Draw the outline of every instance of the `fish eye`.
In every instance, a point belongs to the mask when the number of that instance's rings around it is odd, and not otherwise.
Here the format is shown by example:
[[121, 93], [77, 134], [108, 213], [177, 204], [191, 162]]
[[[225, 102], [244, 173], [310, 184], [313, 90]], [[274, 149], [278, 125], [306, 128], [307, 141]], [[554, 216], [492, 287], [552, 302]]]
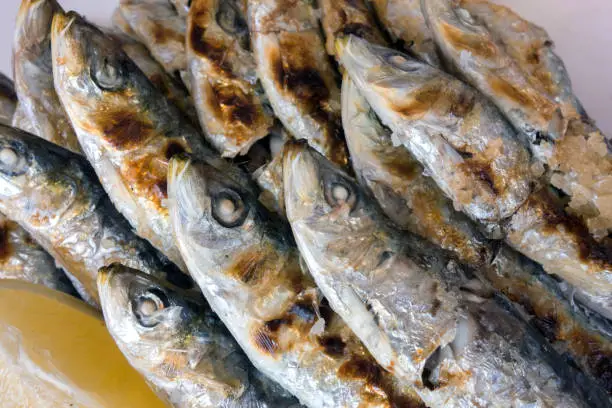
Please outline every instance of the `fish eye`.
[[329, 205], [333, 207], [338, 207], [348, 205], [352, 211], [357, 203], [357, 194], [355, 189], [351, 183], [341, 179], [331, 180], [325, 183], [325, 198]]
[[223, 227], [231, 228], [239, 226], [243, 224], [248, 214], [248, 207], [239, 194], [231, 190], [225, 190], [213, 196], [212, 201], [212, 214], [216, 221], [220, 223]]
[[0, 172], [12, 177], [19, 176], [25, 173], [28, 167], [28, 161], [22, 150], [14, 146], [7, 145], [0, 147]]
[[121, 89], [123, 85], [123, 71], [117, 60], [110, 60], [108, 57], [104, 56], [94, 61], [91, 68], [91, 74], [92, 78], [97, 85], [99, 87], [104, 90], [113, 91]]
[[161, 290], [157, 288], [150, 288], [132, 301], [132, 310], [138, 321], [143, 327], [154, 327], [160, 322], [154, 318], [155, 315], [169, 306], [169, 301], [167, 295]]
[[387, 53], [384, 58], [387, 63], [396, 68], [406, 72], [414, 72], [419, 70], [420, 64], [410, 59], [406, 56], [402, 54], [398, 53]]
[[247, 25], [246, 23], [240, 14], [236, 9], [234, 5], [229, 2], [224, 1], [220, 3], [219, 11], [217, 12], [216, 17], [217, 22], [221, 28], [225, 31], [230, 34], [239, 34], [247, 32]]

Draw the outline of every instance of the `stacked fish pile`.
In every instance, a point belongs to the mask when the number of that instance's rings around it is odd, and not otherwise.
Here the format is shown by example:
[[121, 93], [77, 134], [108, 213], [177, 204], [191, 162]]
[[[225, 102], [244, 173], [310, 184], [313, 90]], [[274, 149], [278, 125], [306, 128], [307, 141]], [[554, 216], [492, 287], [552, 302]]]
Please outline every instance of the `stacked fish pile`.
[[1, 277], [33, 281], [78, 295], [103, 311], [107, 326], [122, 352], [164, 400], [177, 407], [519, 407], [612, 406], [612, 145], [584, 111], [547, 33], [505, 8], [484, 0], [320, 0], [317, 6], [308, 0], [120, 0], [111, 27], [97, 27], [75, 12], [65, 12], [55, 0], [22, 0], [14, 41], [14, 89], [9, 79], [2, 79], [0, 142], [0, 210], [3, 224]]

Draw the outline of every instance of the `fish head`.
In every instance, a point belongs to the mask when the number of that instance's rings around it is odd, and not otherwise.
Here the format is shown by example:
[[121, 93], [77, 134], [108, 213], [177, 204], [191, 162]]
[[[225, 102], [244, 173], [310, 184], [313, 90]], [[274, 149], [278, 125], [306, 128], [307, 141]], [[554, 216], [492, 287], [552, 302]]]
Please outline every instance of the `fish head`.
[[352, 35], [347, 37], [341, 37], [336, 42], [337, 53], [341, 64], [386, 125], [394, 128], [399, 120], [409, 120], [424, 116], [428, 111], [430, 107], [443, 93], [443, 83], [440, 71], [414, 58], [395, 50], [371, 43], [361, 38]]
[[[157, 94], [153, 95], [147, 94], [154, 88], [147, 78], [131, 59], [122, 51], [122, 44], [74, 12], [55, 14], [52, 26], [52, 48], [54, 81], [57, 93], [80, 138], [84, 151], [88, 151], [87, 141], [91, 139], [96, 143], [103, 140], [114, 149], [129, 150], [139, 146], [155, 134], [150, 118], [138, 108], [143, 104], [149, 107], [162, 97]], [[82, 134], [92, 134], [93, 138], [83, 138]]]
[[105, 321], [112, 336], [130, 363], [147, 375], [155, 378], [178, 379], [189, 383], [189, 387], [218, 387], [225, 394], [240, 394], [247, 381], [245, 362], [231, 336], [202, 299], [194, 297], [151, 276], [119, 264], [114, 264], [100, 269], [97, 281]]
[[386, 219], [380, 216], [377, 205], [366, 192], [359, 187], [358, 183], [341, 169], [319, 153], [301, 142], [288, 142], [284, 152], [283, 169], [285, 201], [287, 216], [293, 229], [295, 237], [302, 254], [309, 264], [325, 262], [325, 270], [332, 270], [355, 267], [356, 262], [372, 262], [380, 256], [387, 246]]

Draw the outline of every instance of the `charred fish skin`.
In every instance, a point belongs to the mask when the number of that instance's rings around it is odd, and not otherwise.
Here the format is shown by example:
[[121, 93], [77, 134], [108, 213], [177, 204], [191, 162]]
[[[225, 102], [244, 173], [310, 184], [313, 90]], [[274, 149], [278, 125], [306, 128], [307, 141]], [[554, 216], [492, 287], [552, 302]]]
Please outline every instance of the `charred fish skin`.
[[99, 307], [99, 299], [95, 281], [98, 269], [111, 263], [117, 262], [152, 273], [165, 272], [164, 278], [190, 287], [193, 283], [177, 271], [144, 241], [135, 236], [127, 222], [119, 215], [108, 199], [91, 168], [81, 157], [42, 139], [10, 127], [0, 125], [0, 212], [19, 223], [45, 250], [51, 254], [67, 273], [80, 295], [91, 304]]
[[[477, 280], [468, 280], [459, 266], [447, 263], [444, 255], [430, 245], [412, 235], [399, 233], [376, 209], [368, 195], [346, 174], [315, 151], [302, 144], [294, 144], [285, 151], [284, 171], [287, 214], [301, 252], [310, 270], [333, 307], [363, 341], [378, 361], [392, 367], [396, 375], [414, 384], [417, 392], [429, 406], [470, 406], [474, 405], [511, 406], [519, 405], [583, 407], [578, 400], [563, 391], [563, 381], [540, 358], [538, 348], [533, 347], [527, 328], [519, 321], [507, 313]], [[382, 348], [381, 338], [388, 339]]]
[[348, 159], [342, 136], [342, 128], [340, 114], [340, 93], [319, 30], [319, 23], [311, 3], [307, 0], [249, 0], [248, 5], [248, 21], [253, 51], [260, 80], [275, 113], [285, 127], [295, 138], [308, 140], [311, 145], [334, 161], [342, 165], [346, 164]]
[[390, 133], [380, 122], [349, 76], [345, 72], [342, 89], [342, 117], [353, 169], [361, 185], [368, 190], [376, 200], [385, 214], [398, 226], [421, 236], [439, 246], [456, 254], [461, 261], [476, 266], [481, 265], [493, 258], [493, 252], [489, 242], [483, 237], [476, 226], [463, 214], [455, 210], [451, 202], [430, 178], [424, 175], [424, 169], [409, 151], [402, 146], [394, 146]]
[[353, 81], [384, 124], [392, 129], [394, 143], [404, 145], [426, 169], [445, 194], [451, 198], [455, 207], [462, 210], [472, 219], [496, 227], [504, 219], [514, 214], [527, 198], [531, 190], [530, 183], [533, 177], [531, 173], [529, 152], [516, 140], [516, 133], [495, 107], [473, 89], [437, 69], [393, 50], [373, 44], [354, 36], [337, 41], [341, 62]]
[[548, 275], [536, 264], [505, 246], [484, 240], [476, 227], [453, 209], [449, 202], [435, 184], [422, 175], [423, 168], [403, 147], [393, 147], [390, 136], [380, 123], [352, 82], [345, 73], [343, 85], [343, 120], [353, 168], [361, 186], [375, 198], [384, 214], [400, 227], [414, 233], [451, 252], [462, 262], [472, 266], [487, 282], [523, 309], [527, 319], [540, 331], [559, 353], [569, 355], [580, 368], [609, 392], [612, 386], [612, 347], [610, 325], [592, 314], [588, 315], [577, 306], [570, 304], [565, 293], [561, 289], [562, 283]]
[[265, 408], [298, 406], [296, 400], [280, 391], [279, 395], [268, 394], [268, 389], [280, 388], [255, 370], [227, 330], [203, 299], [196, 297], [142, 272], [117, 264], [100, 269], [97, 280], [105, 321], [115, 341], [132, 366], [144, 376], [161, 398], [178, 408], [233, 407]]
[[421, 8], [420, 0], [367, 0], [372, 4], [379, 19], [386, 28], [394, 41], [402, 43], [405, 50], [415, 56], [429, 64], [437, 67], [441, 65], [433, 35], [427, 26]]
[[34, 130], [34, 134], [77, 153], [83, 154], [78, 140], [54, 89], [51, 55], [51, 25], [54, 14], [64, 12], [56, 0], [23, 0], [19, 9], [13, 43], [13, 65], [15, 81], [15, 89], [22, 107]]
[[262, 372], [281, 385], [309, 407], [377, 407], [398, 406], [423, 406], [408, 387], [403, 387], [373, 359], [350, 330], [326, 305], [309, 275], [300, 268], [299, 257], [288, 226], [266, 211], [248, 190], [230, 181], [214, 168], [182, 156], [175, 156], [171, 161], [169, 172], [170, 210], [176, 237], [187, 264], [213, 309], [227, 326], [252, 362]]
[[383, 35], [380, 31], [374, 17], [368, 4], [368, 0], [322, 0], [318, 3], [322, 13], [321, 23], [325, 33], [326, 41], [325, 43], [328, 54], [334, 56], [336, 55], [335, 41], [339, 37], [352, 34], [365, 39], [373, 43], [384, 44], [385, 40]]
[[120, 0], [119, 8], [124, 18], [138, 37], [148, 48], [157, 61], [164, 67], [167, 72], [173, 75], [185, 71], [187, 64], [185, 44], [186, 22], [184, 18], [178, 15], [176, 10], [168, 0]]
[[0, 214], [0, 279], [10, 279], [44, 285], [51, 289], [61, 291], [71, 295], [77, 294], [63, 272], [57, 268], [53, 259], [44, 249], [34, 242], [32, 237], [17, 223]]
[[544, 30], [525, 20], [507, 8], [482, 0], [466, 0], [458, 2], [443, 0], [423, 0], [423, 9], [446, 60], [470, 83], [491, 99], [516, 127], [536, 158], [548, 166], [551, 173], [550, 182], [570, 196], [569, 211], [580, 216], [597, 239], [604, 239], [612, 229], [612, 208], [609, 204], [611, 195], [608, 185], [612, 182], [612, 157], [605, 136], [594, 125], [573, 93], [570, 79], [561, 59], [554, 53], [552, 41]]
[[218, 156], [180, 111], [163, 96], [121, 49], [121, 45], [76, 14], [57, 15], [53, 24], [54, 75], [58, 94], [67, 111], [88, 159], [117, 209], [124, 215], [139, 235], [149, 241], [182, 269], [186, 270], [172, 235], [166, 204], [167, 194], [167, 165], [169, 158], [176, 154], [187, 151], [223, 170], [228, 176], [243, 180], [250, 180], [241, 170]]
[[191, 4], [188, 19], [187, 44], [188, 71], [191, 82], [191, 87], [199, 114], [200, 122], [210, 143], [225, 157], [233, 157], [246, 154], [253, 144], [267, 135], [273, 123], [273, 116], [265, 106], [257, 90], [257, 76], [255, 60], [249, 49], [250, 41], [246, 17], [241, 11], [240, 0], [194, 0]]
[[4, 74], [0, 72], [0, 123], [7, 125], [10, 125], [13, 117], [16, 110], [17, 101], [17, 97], [14, 89], [14, 85], [13, 81]]

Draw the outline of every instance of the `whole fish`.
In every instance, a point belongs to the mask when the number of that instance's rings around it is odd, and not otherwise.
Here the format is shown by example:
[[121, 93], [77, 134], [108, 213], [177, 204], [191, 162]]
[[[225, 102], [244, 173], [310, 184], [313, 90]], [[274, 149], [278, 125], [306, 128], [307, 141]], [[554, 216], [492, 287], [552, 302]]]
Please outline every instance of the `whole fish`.
[[198, 111], [200, 122], [210, 143], [225, 157], [233, 157], [246, 154], [253, 144], [267, 135], [273, 123], [272, 113], [264, 106], [261, 93], [257, 88], [257, 76], [255, 60], [249, 49], [250, 41], [246, 17], [240, 10], [240, 0], [192, 0], [189, 12], [187, 33], [187, 51], [188, 69], [192, 90]]
[[170, 75], [174, 75], [186, 70], [187, 64], [185, 43], [186, 23], [185, 18], [178, 15], [176, 10], [168, 0], [120, 0], [119, 8], [124, 18], [138, 37], [148, 48], [151, 53]]
[[516, 135], [495, 108], [491, 106], [472, 89], [437, 70], [390, 49], [371, 44], [357, 37], [337, 42], [342, 51], [341, 60], [352, 80], [384, 124], [391, 128], [394, 144], [403, 144], [424, 167], [444, 193], [453, 200], [454, 207], [465, 212], [471, 218], [484, 224], [494, 238], [504, 238], [510, 246], [542, 265], [548, 273], [558, 275], [577, 288], [604, 315], [612, 318], [612, 250], [604, 243], [595, 242], [578, 218], [565, 212], [562, 205], [544, 189], [532, 191], [530, 184], [538, 173], [538, 166], [531, 166], [529, 154], [516, 140]]
[[342, 91], [342, 116], [347, 143], [351, 157], [352, 166], [359, 181], [376, 199], [384, 213], [397, 225], [421, 236], [443, 248], [455, 252], [462, 261], [474, 265], [479, 265], [489, 260], [493, 255], [489, 245], [477, 229], [464, 214], [455, 210], [451, 202], [438, 187], [433, 180], [424, 174], [424, 169], [416, 158], [403, 146], [394, 146], [390, 131], [382, 125], [368, 103], [347, 74], [344, 74]]
[[54, 13], [64, 13], [59, 4], [54, 0], [23, 0], [18, 13], [13, 43], [13, 65], [15, 81], [15, 89], [24, 112], [36, 135], [77, 153], [82, 153], [78, 140], [54, 89], [51, 55], [51, 25]]
[[391, 49], [372, 44], [358, 37], [351, 36], [338, 42], [341, 62], [351, 78], [385, 125], [393, 131], [394, 143], [404, 145], [424, 167], [445, 194], [451, 198], [455, 207], [464, 211], [473, 219], [494, 226], [513, 214], [526, 200], [531, 190], [530, 183], [532, 178], [529, 153], [516, 139], [516, 133], [495, 107], [473, 89], [437, 69]]
[[570, 304], [565, 287], [569, 286], [549, 276], [538, 266], [501, 244], [485, 240], [479, 232], [477, 227], [463, 215], [452, 208], [452, 204], [429, 178], [423, 175], [423, 168], [403, 146], [393, 146], [390, 133], [383, 126], [346, 73], [342, 86], [343, 121], [353, 169], [361, 186], [375, 198], [384, 214], [400, 227], [418, 235], [441, 247], [450, 251], [461, 261], [471, 266], [495, 288], [521, 307], [527, 318], [533, 323], [560, 354], [567, 354], [593, 379], [597, 379], [608, 392], [612, 392], [612, 331], [610, 325], [598, 322], [604, 320], [584, 313], [575, 301]]
[[344, 319], [382, 365], [391, 369], [401, 379], [412, 384], [425, 403], [433, 407], [500, 406], [576, 407], [584, 405], [565, 390], [565, 383], [548, 364], [546, 357], [522, 322], [512, 316], [488, 289], [438, 250], [415, 236], [398, 232], [378, 211], [368, 195], [345, 173], [318, 153], [303, 144], [293, 143], [285, 149], [284, 171], [286, 210], [300, 251], [309, 269], [334, 310]]
[[322, 0], [318, 3], [322, 13], [321, 23], [326, 37], [326, 48], [329, 55], [336, 56], [335, 42], [338, 37], [351, 34], [361, 37], [373, 43], [385, 44], [385, 40], [378, 28], [376, 22], [368, 4], [368, 0]]
[[12, 80], [2, 73], [0, 71], [0, 123], [7, 125], [10, 125], [13, 117], [16, 110], [17, 101], [17, 97], [14, 89], [14, 85]]
[[440, 66], [440, 61], [431, 31], [427, 26], [421, 9], [420, 0], [367, 0], [372, 3], [379, 19], [387, 30], [395, 42], [401, 42], [404, 49], [424, 61], [433, 66]]
[[58, 94], [67, 111], [88, 159], [117, 209], [124, 215], [140, 236], [148, 240], [182, 269], [186, 271], [172, 234], [166, 206], [167, 192], [167, 161], [175, 154], [186, 151], [191, 152], [226, 171], [227, 175], [249, 180], [245, 174], [220, 158], [205, 142], [199, 133], [177, 108], [162, 95], [121, 49], [121, 45], [76, 14], [57, 15], [53, 23], [53, 46], [55, 82]]
[[340, 92], [337, 85], [333, 68], [328, 59], [320, 32], [317, 16], [309, 0], [249, 0], [248, 5], [248, 22], [254, 55], [260, 80], [275, 113], [288, 131], [297, 139], [305, 139], [320, 152], [340, 164], [346, 164], [348, 159], [343, 139], [340, 112]]
[[89, 164], [81, 157], [42, 139], [13, 128], [0, 125], [0, 212], [21, 225], [45, 250], [49, 252], [67, 273], [78, 292], [90, 304], [100, 307], [96, 282], [98, 268], [116, 262], [152, 273], [165, 272], [164, 278], [187, 287], [193, 283], [153, 250], [145, 241], [137, 238], [127, 223], [117, 212], [105, 194]]
[[197, 113], [191, 97], [181, 82], [168, 75], [161, 65], [153, 58], [147, 48], [140, 42], [124, 35], [115, 35], [122, 44], [122, 49], [127, 55], [165, 97], [176, 106], [195, 124], [198, 120]]
[[226, 325], [255, 366], [263, 373], [276, 381], [309, 407], [362, 407], [423, 406], [409, 388], [400, 384], [381, 366], [377, 364], [350, 330], [325, 304], [310, 276], [301, 269], [298, 254], [287, 225], [266, 211], [249, 190], [232, 181], [213, 167], [176, 155], [170, 162], [169, 175], [170, 209], [175, 235], [184, 258], [212, 308]]
[[490, 98], [504, 113], [517, 129], [521, 130], [521, 135], [536, 157], [550, 169], [550, 183], [570, 196], [569, 210], [582, 218], [597, 239], [604, 239], [612, 229], [612, 153], [607, 139], [588, 117], [572, 90], [571, 82], [561, 59], [554, 53], [552, 41], [543, 29], [525, 20], [509, 9], [484, 0], [423, 0], [423, 9], [438, 45], [446, 61], [470, 83]]
[[17, 223], [0, 214], [0, 279], [13, 279], [47, 286], [52, 289], [62, 291], [69, 294], [74, 294], [74, 289], [63, 272], [56, 268], [54, 260], [46, 251], [33, 241], [32, 237]]
[[124, 266], [117, 264], [100, 269], [97, 281], [106, 325], [115, 341], [132, 366], [142, 374], [161, 398], [177, 408], [232, 407], [239, 408], [276, 408], [298, 406], [297, 402], [280, 387], [255, 370], [227, 330], [203, 299], [195, 297], [155, 278]]

